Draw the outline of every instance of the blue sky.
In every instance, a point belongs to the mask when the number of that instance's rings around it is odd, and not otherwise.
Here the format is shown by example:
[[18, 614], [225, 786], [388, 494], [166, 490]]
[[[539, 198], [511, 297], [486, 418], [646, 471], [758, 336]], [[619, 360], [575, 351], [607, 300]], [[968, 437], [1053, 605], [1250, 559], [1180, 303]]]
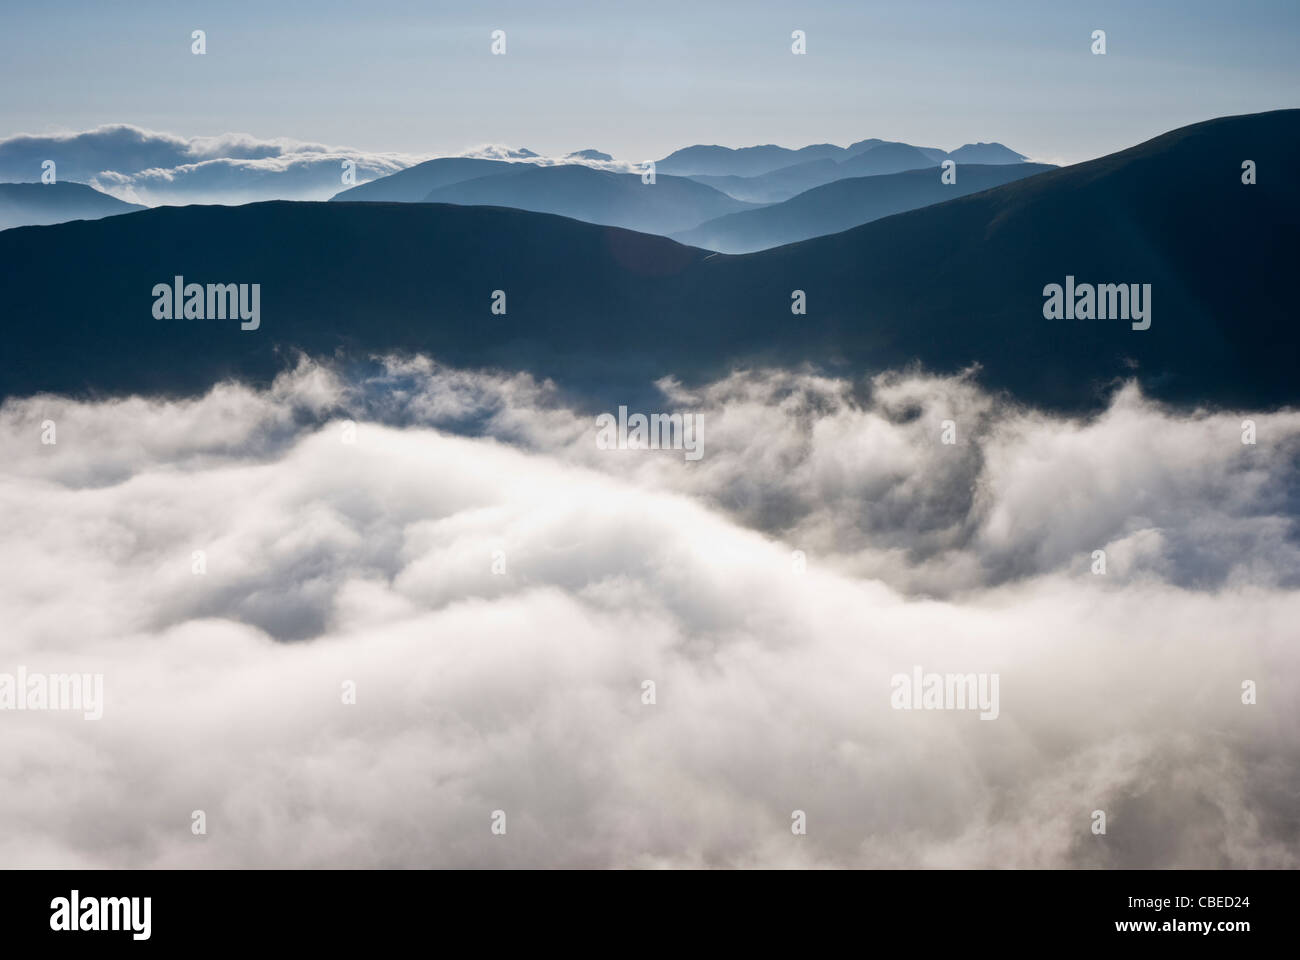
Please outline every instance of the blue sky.
[[[1111, 152], [1175, 127], [1216, 116], [1300, 105], [1300, 1], [1079, 3], [1017, 2], [653, 2], [381, 2], [173, 2], [13, 4], [5, 12], [0, 44], [0, 135], [59, 132], [119, 121], [188, 136], [233, 132], [292, 137], [370, 150], [445, 154], [490, 141], [554, 154], [591, 146], [633, 161], [656, 158], [689, 143], [801, 145], [879, 137], [950, 149], [970, 140], [999, 140], [1038, 159], [1072, 162]], [[492, 57], [489, 36], [494, 28], [507, 31], [508, 54]], [[1093, 56], [1089, 49], [1092, 29], [1107, 30], [1108, 55]], [[189, 53], [193, 29], [207, 31], [207, 56]], [[808, 55], [790, 53], [790, 32], [807, 31]]]

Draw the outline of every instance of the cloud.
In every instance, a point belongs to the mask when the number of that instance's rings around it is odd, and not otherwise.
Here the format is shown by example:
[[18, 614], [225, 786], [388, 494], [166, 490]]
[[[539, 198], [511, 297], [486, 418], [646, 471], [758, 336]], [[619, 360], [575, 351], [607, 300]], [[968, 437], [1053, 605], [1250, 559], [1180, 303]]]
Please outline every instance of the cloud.
[[[594, 420], [530, 377], [457, 371], [415, 357], [356, 381], [308, 362], [263, 392], [228, 383], [195, 400], [23, 398], [0, 407], [0, 507], [9, 519], [0, 534], [0, 668], [104, 673], [106, 714], [98, 723], [59, 713], [1, 712], [0, 864], [8, 866], [1296, 866], [1297, 653], [1285, 640], [1300, 611], [1293, 516], [1300, 414], [1256, 412], [1259, 444], [1240, 444], [1240, 413], [1168, 411], [1127, 388], [1095, 419], [1065, 421], [997, 402], [966, 381], [897, 374], [859, 385], [799, 371], [745, 371], [692, 392], [665, 380], [664, 408], [703, 414], [705, 458], [688, 463], [678, 451], [597, 450]], [[912, 669], [1000, 674], [1001, 716], [891, 710], [890, 677]], [[1086, 561], [1099, 546], [1115, 559], [1102, 577]], [[940, 420], [956, 420], [958, 444], [938, 443]], [[207, 812], [209, 836], [190, 835], [193, 809]], [[807, 811], [808, 836], [790, 834], [792, 810]], [[1091, 835], [1092, 810], [1107, 811], [1108, 835]], [[1258, 705], [1240, 703], [1245, 679], [1259, 683]], [[496, 809], [508, 813], [507, 836], [489, 832]], [[43, 421], [55, 421], [58, 444], [40, 444]], [[206, 551], [207, 574], [192, 574], [192, 551]], [[656, 682], [656, 704], [641, 703], [642, 681]], [[356, 682], [357, 704], [341, 704], [343, 682]]]
[[[366, 151], [286, 138], [264, 139], [241, 133], [187, 138], [126, 124], [109, 124], [86, 131], [42, 135], [20, 134], [0, 140], [0, 181], [32, 182], [40, 179], [44, 160], [55, 160], [58, 178], [85, 183], [125, 201], [150, 205], [198, 203], [236, 204], [275, 199], [326, 200], [347, 186], [342, 182], [343, 161], [354, 163], [356, 184], [386, 176], [428, 159], [433, 155]], [[472, 148], [458, 155], [540, 164], [580, 163], [608, 170], [632, 171], [630, 164], [613, 161], [545, 157], [529, 151], [487, 144]]]
[[584, 165], [599, 169], [617, 172], [641, 172], [642, 164], [615, 159], [610, 155], [589, 148], [561, 155], [549, 156], [539, 154], [526, 148], [517, 149], [497, 144], [482, 144], [465, 150], [456, 156], [530, 163], [542, 166], [565, 165]]
[[222, 158], [231, 159], [259, 160], [299, 153], [323, 153], [331, 150], [323, 145], [285, 139], [266, 140], [235, 133], [212, 137], [187, 138], [126, 124], [109, 124], [85, 131], [53, 134], [18, 134], [0, 140], [0, 178], [22, 181], [39, 179], [41, 160], [54, 158], [64, 179], [86, 180], [102, 171], [110, 170], [125, 174]]
[[416, 162], [404, 157], [366, 156], [345, 152], [312, 152], [265, 159], [216, 159], [164, 169], [156, 168], [125, 175], [107, 170], [92, 178], [91, 185], [120, 199], [150, 205], [194, 203], [194, 202], [236, 204], [276, 199], [303, 200], [324, 200], [347, 187], [342, 181], [345, 161], [352, 162], [356, 183], [362, 183], [398, 172]]
[[[996, 400], [967, 377], [940, 378], [890, 372], [865, 384], [794, 370], [741, 371], [694, 392], [670, 380], [661, 381], [665, 411], [695, 411], [704, 418], [706, 456], [690, 470], [681, 469], [677, 456], [611, 455], [592, 444], [590, 423], [564, 410], [553, 388], [522, 376], [490, 376], [389, 359], [385, 373], [350, 391], [347, 402], [380, 420], [427, 423], [464, 430], [469, 423], [494, 436], [624, 477], [642, 486], [692, 495], [747, 527], [782, 538], [859, 576], [881, 579], [908, 593], [942, 594], [1090, 564], [1091, 551], [1115, 545], [1118, 561], [1189, 587], [1260, 581], [1300, 587], [1300, 544], [1295, 523], [1300, 416], [1296, 411], [1187, 413], [1155, 405], [1133, 383], [1118, 391], [1102, 416], [1080, 419], [1054, 417]], [[1242, 445], [1242, 420], [1249, 416], [1270, 442]], [[953, 420], [956, 444], [941, 443], [942, 426]], [[1133, 548], [1144, 537], [1150, 549], [1139, 555]]]
[[127, 201], [148, 204], [206, 202], [237, 203], [268, 199], [326, 199], [341, 188], [342, 160], [354, 161], [359, 182], [395, 172], [428, 157], [389, 153], [375, 153], [285, 138], [263, 139], [239, 133], [187, 138], [125, 124], [111, 124], [80, 132], [43, 135], [21, 134], [0, 140], [0, 180], [33, 181], [39, 179], [43, 160], [54, 160], [59, 178], [84, 182]]
[[519, 160], [529, 160], [540, 158], [540, 155], [526, 148], [513, 148], [498, 144], [483, 144], [466, 149], [457, 156], [508, 161]]

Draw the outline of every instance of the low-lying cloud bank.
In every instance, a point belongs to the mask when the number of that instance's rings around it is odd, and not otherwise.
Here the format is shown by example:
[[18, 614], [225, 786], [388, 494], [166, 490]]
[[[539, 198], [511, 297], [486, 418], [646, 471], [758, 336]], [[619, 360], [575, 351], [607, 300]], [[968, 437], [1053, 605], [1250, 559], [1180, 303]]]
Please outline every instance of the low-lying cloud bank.
[[[0, 181], [35, 182], [41, 178], [43, 161], [54, 160], [58, 178], [85, 183], [128, 202], [155, 205], [197, 203], [237, 204], [275, 199], [298, 200], [326, 200], [349, 185], [342, 180], [345, 161], [351, 164], [355, 185], [381, 178], [433, 157], [429, 155], [368, 151], [285, 138], [260, 138], [240, 133], [188, 138], [126, 124], [110, 124], [86, 131], [52, 134], [22, 134], [0, 139]], [[554, 158], [494, 145], [481, 145], [458, 155], [540, 164], [577, 163], [619, 171], [633, 169], [629, 164], [570, 157]]]
[[[694, 392], [665, 381], [663, 411], [700, 413], [705, 454], [597, 448], [594, 416], [574, 414], [551, 387], [528, 378], [454, 371], [416, 358], [359, 382], [307, 363], [265, 392], [227, 384], [194, 401], [22, 399], [1, 407], [0, 669], [104, 674], [104, 717], [0, 710], [0, 865], [177, 866], [720, 866], [1298, 866], [1295, 797], [1300, 790], [1297, 505], [1300, 417], [1295, 411], [1191, 413], [1161, 409], [1127, 387], [1099, 418], [1072, 422], [1005, 405], [966, 380], [896, 375], [859, 385], [799, 371], [744, 371]], [[999, 675], [999, 715], [891, 709], [891, 677], [923, 670]], [[207, 836], [191, 834], [192, 811], [206, 812]], [[807, 836], [790, 832], [794, 810], [806, 812]], [[1242, 444], [1242, 420], [1253, 420], [1257, 443]], [[1242, 704], [1243, 682], [1256, 683], [1258, 703]], [[1106, 835], [1092, 833], [1095, 810], [1106, 812]], [[491, 833], [496, 810], [507, 815], [506, 835]]]

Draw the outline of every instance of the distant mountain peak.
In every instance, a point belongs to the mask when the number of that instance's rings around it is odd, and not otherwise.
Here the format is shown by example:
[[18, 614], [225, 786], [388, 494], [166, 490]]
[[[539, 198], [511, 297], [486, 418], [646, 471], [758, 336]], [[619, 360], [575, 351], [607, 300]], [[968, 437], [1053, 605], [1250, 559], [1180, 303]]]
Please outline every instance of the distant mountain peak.
[[966, 144], [949, 153], [949, 158], [960, 162], [986, 164], [1013, 163], [1026, 162], [1029, 158], [1012, 150], [999, 142], [978, 142]]
[[68, 180], [61, 180], [54, 183], [23, 182], [17, 183], [0, 183], [0, 229], [26, 225], [46, 225], [81, 219], [92, 219], [147, 209], [141, 205], [129, 203], [95, 189], [89, 185]]
[[478, 159], [511, 160], [538, 159], [541, 155], [527, 148], [512, 148], [497, 144], [485, 144], [467, 150], [458, 156], [462, 157]]
[[612, 162], [614, 158], [609, 154], [593, 149], [583, 149], [568, 154], [564, 159], [574, 159], [607, 162]]
[[852, 155], [863, 151], [885, 142], [879, 138], [870, 138], [852, 143], [846, 148], [846, 153]]

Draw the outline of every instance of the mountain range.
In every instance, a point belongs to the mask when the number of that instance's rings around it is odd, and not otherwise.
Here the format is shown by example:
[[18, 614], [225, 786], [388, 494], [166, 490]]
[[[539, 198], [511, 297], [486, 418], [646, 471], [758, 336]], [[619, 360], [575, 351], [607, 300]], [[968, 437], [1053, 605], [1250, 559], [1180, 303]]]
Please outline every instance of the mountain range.
[[947, 159], [967, 163], [1008, 163], [1023, 162], [1029, 159], [999, 143], [966, 144], [951, 152], [936, 148], [918, 147], [904, 143], [871, 138], [842, 147], [832, 144], [819, 144], [793, 149], [771, 145], [731, 148], [714, 145], [696, 145], [680, 149], [655, 163], [658, 170], [672, 175], [691, 176], [722, 176], [755, 177], [785, 168], [819, 160], [829, 160], [840, 163], [881, 147], [907, 148], [934, 164]]
[[839, 179], [806, 191], [786, 201], [719, 217], [672, 236], [684, 243], [725, 253], [747, 253], [841, 231], [884, 217], [969, 194], [1057, 168], [1046, 164], [1017, 163], [993, 165], [963, 164], [957, 168], [955, 183], [944, 183], [933, 167], [890, 174]]
[[[846, 149], [826, 144], [794, 150], [779, 147], [725, 148], [687, 148], [658, 163], [652, 191], [639, 175], [576, 164], [543, 165], [474, 158], [439, 158], [336, 194], [332, 200], [431, 202], [504, 206], [563, 215], [590, 222], [661, 234], [684, 232], [684, 240], [706, 244], [704, 237], [719, 237], [718, 251], [739, 252], [769, 246], [744, 236], [743, 219], [731, 228], [741, 232], [728, 235], [727, 228], [695, 234], [692, 230], [718, 217], [756, 213], [759, 206], [787, 200], [823, 185], [847, 179], [880, 176], [937, 167], [943, 158], [986, 156], [1015, 171], [1014, 175], [988, 174], [965, 158], [961, 165], [972, 166], [971, 181], [992, 185], [1047, 168], [1021, 162], [1021, 156], [998, 144], [967, 145], [952, 153], [879, 140], [864, 140]], [[769, 234], [784, 236], [783, 242], [830, 232], [947, 197], [924, 189], [903, 189], [892, 204], [881, 193], [896, 185], [905, 187], [910, 181], [887, 181], [868, 193], [873, 197], [841, 208], [825, 205], [826, 195], [805, 203], [788, 231], [755, 229], [753, 238]], [[803, 161], [754, 176], [724, 175], [673, 176], [662, 171], [703, 164], [712, 169], [753, 169], [792, 156]], [[589, 149], [569, 156], [605, 160], [609, 155]], [[775, 223], [788, 211], [783, 211], [760, 222]], [[850, 211], [868, 209], [868, 214], [853, 220]], [[827, 221], [824, 229], [816, 223], [819, 210]]]
[[344, 191], [334, 197], [333, 201], [374, 200], [501, 206], [562, 215], [589, 222], [661, 234], [688, 229], [714, 217], [750, 209], [754, 206], [691, 179], [658, 175], [653, 185], [644, 184], [640, 175], [603, 170], [581, 164], [542, 165], [462, 158], [448, 158], [428, 161], [394, 175]]
[[422, 200], [426, 202], [500, 206], [545, 213], [555, 213], [584, 221], [622, 227], [648, 233], [670, 234], [729, 213], [751, 210], [755, 207], [687, 177], [657, 176], [653, 184], [646, 184], [638, 174], [620, 173], [578, 165], [541, 166], [518, 165], [514, 172], [454, 183], [431, 190]]
[[[845, 161], [813, 160], [754, 178], [657, 176], [651, 192], [638, 175], [591, 165], [608, 163], [609, 155], [589, 148], [570, 155], [576, 162], [548, 165], [480, 157], [435, 158], [337, 193], [334, 199], [496, 205], [557, 214], [591, 222], [662, 234], [685, 233], [718, 217], [755, 211], [764, 204], [747, 202], [749, 196], [776, 198], [798, 193], [800, 186], [833, 182], [852, 173], [884, 175], [896, 168], [931, 167], [930, 159], [910, 146], [873, 140], [856, 145], [860, 152]], [[17, 185], [6, 185], [9, 202], [0, 197], [0, 227], [52, 223], [143, 209], [76, 183], [70, 189], [81, 193], [82, 203], [76, 204], [62, 186], [42, 194]], [[788, 231], [754, 231], [754, 238], [770, 234], [784, 242], [846, 228], [878, 216], [947, 198], [941, 194], [902, 190], [896, 200], [856, 219], [844, 215], [861, 207], [851, 202], [844, 208], [807, 203]], [[259, 189], [273, 192], [279, 180], [242, 177], [233, 166], [223, 168], [234, 180], [220, 195], [223, 202], [257, 202]], [[769, 245], [723, 231], [686, 238], [690, 242], [704, 242], [704, 236], [717, 236], [717, 249], [735, 253]], [[215, 186], [214, 173], [225, 160], [204, 161], [210, 187]], [[1021, 164], [1007, 164], [1023, 175], [1038, 169]], [[335, 172], [319, 169], [333, 160], [311, 160], [318, 174]], [[824, 210], [824, 223], [819, 225], [813, 211]], [[517, 155], [537, 156], [529, 151], [511, 151]]]
[[838, 180], [855, 177], [882, 175], [937, 166], [950, 159], [959, 164], [1012, 165], [1023, 163], [1028, 159], [999, 144], [968, 144], [950, 153], [932, 148], [919, 148], [906, 144], [874, 140], [857, 143], [841, 158], [827, 157], [798, 163], [753, 176], [727, 175], [695, 175], [691, 178], [719, 189], [738, 199], [759, 203], [770, 203], [784, 201], [810, 189]]
[[[1300, 188], [1284, 172], [1300, 144], [1300, 111], [1288, 110], [1197, 123], [1112, 155], [879, 220], [839, 233], [742, 256], [716, 254], [659, 237], [529, 211], [443, 204], [269, 202], [238, 207], [160, 208], [120, 217], [0, 232], [0, 276], [10, 327], [0, 370], [0, 392], [202, 390], [222, 376], [268, 379], [297, 351], [360, 362], [380, 351], [424, 351], [445, 362], [531, 371], [594, 403], [629, 395], [665, 374], [689, 381], [747, 364], [807, 362], [856, 376], [916, 363], [938, 372], [976, 368], [981, 382], [1022, 400], [1067, 409], [1093, 408], [1118, 378], [1136, 376], [1154, 396], [1173, 402], [1252, 405], [1299, 402], [1295, 297], [1278, 283], [1299, 254]], [[261, 283], [261, 329], [243, 333], [235, 320], [155, 320], [150, 291], [179, 275], [194, 283]], [[1044, 289], [1068, 281], [1152, 285], [1151, 328], [1135, 332], [1126, 321], [1046, 319]], [[1259, 184], [1242, 184], [1244, 159], [1258, 163]], [[496, 289], [509, 295], [505, 316], [489, 309]], [[807, 315], [791, 314], [792, 293], [806, 295]]]
[[[324, 200], [339, 192], [345, 168], [363, 186], [421, 163], [424, 157], [364, 150], [282, 138], [260, 139], [244, 133], [186, 138], [119, 123], [73, 133], [16, 135], [0, 138], [0, 182], [27, 182], [39, 178], [47, 160], [57, 160], [58, 180], [83, 183], [127, 202], [151, 206], [193, 203], [247, 203], [273, 199]], [[778, 147], [730, 148], [695, 146], [675, 153], [687, 157], [700, 150], [717, 154], [712, 169], [724, 175], [747, 175], [756, 168], [752, 158], [765, 155], [779, 167], [818, 158], [834, 163], [885, 142], [869, 138], [846, 148], [827, 143], [794, 150]], [[539, 165], [581, 164], [622, 172], [640, 172], [641, 165], [615, 161], [611, 154], [590, 147], [547, 158], [529, 149], [486, 145], [452, 160], [528, 162]], [[847, 169], [810, 177], [808, 171], [790, 172], [790, 185], [737, 184], [738, 193], [726, 188], [722, 191], [748, 202], [774, 202], [838, 176], [864, 175]], [[951, 156], [963, 162], [995, 162], [964, 154], [973, 148], [996, 147], [1005, 158], [1020, 156], [997, 145], [969, 145], [951, 153], [933, 148], [917, 148], [921, 155], [936, 161]], [[418, 203], [433, 184], [405, 199]], [[378, 191], [349, 199], [377, 199]], [[677, 175], [670, 159], [664, 175]]]

